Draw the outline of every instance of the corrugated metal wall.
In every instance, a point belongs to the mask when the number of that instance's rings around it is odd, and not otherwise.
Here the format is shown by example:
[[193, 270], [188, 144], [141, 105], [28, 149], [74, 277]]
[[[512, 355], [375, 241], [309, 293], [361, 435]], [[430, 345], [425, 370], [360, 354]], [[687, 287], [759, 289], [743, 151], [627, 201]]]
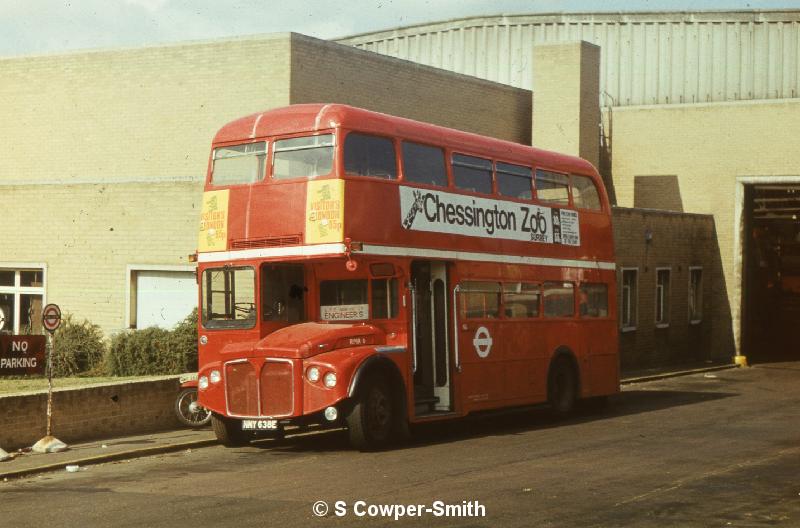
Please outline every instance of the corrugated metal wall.
[[787, 98], [797, 98], [800, 66], [800, 10], [786, 11], [607, 14], [527, 15], [464, 19], [351, 37], [338, 41], [363, 49], [532, 90], [532, 45], [583, 40], [599, 45], [602, 49], [601, 88], [602, 105], [640, 105]]

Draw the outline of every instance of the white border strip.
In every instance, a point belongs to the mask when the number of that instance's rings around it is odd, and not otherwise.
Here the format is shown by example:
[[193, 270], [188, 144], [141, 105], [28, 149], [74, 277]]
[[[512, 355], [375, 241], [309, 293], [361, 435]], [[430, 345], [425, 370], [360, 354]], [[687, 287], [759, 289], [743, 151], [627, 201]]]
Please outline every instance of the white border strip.
[[437, 258], [451, 260], [480, 261], [507, 264], [517, 264], [595, 269], [616, 270], [616, 265], [612, 262], [606, 262], [521, 256], [459, 251], [453, 251], [430, 249], [381, 246], [364, 244], [362, 253], [371, 255], [416, 257], [423, 258]]
[[[363, 249], [357, 253], [368, 255], [408, 257], [489, 262], [505, 264], [516, 264], [608, 270], [615, 270], [617, 265], [613, 262], [608, 262], [537, 257], [493, 254], [476, 252], [454, 251], [420, 248], [383, 246], [377, 245], [363, 244]], [[294, 246], [222, 252], [202, 253], [198, 254], [198, 261], [203, 263], [262, 258], [297, 257], [344, 254], [347, 249], [343, 243], [303, 246]]]
[[297, 257], [345, 254], [346, 248], [343, 243], [326, 244], [264, 248], [220, 252], [198, 253], [198, 262], [204, 263], [211, 262], [223, 262], [227, 261], [264, 258]]

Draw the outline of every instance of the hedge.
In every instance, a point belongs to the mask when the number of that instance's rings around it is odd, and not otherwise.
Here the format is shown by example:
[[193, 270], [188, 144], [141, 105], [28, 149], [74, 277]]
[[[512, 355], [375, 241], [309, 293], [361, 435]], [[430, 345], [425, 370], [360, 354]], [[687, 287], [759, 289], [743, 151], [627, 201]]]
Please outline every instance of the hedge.
[[52, 376], [57, 377], [64, 377], [78, 375], [102, 375], [104, 370], [104, 357], [106, 348], [102, 331], [100, 327], [86, 320], [76, 321], [71, 314], [66, 314], [62, 320], [62, 324], [54, 334], [54, 347], [52, 357]]
[[122, 332], [113, 337], [107, 354], [105, 363], [107, 374], [114, 376], [125, 376], [175, 374], [197, 370], [197, 310], [195, 310], [181, 322], [172, 331], [154, 327]]

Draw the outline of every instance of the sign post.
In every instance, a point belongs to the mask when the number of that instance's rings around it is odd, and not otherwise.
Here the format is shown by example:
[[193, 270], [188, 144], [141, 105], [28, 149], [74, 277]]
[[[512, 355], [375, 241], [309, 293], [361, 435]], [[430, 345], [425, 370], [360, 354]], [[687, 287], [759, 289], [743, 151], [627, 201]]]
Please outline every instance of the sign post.
[[67, 449], [67, 445], [56, 438], [52, 436], [52, 359], [54, 347], [54, 333], [61, 323], [61, 312], [59, 307], [54, 304], [49, 304], [43, 309], [42, 316], [43, 327], [48, 331], [47, 373], [48, 379], [47, 420], [46, 429], [46, 436], [41, 439], [32, 446], [32, 450], [39, 453], [58, 452], [63, 451]]

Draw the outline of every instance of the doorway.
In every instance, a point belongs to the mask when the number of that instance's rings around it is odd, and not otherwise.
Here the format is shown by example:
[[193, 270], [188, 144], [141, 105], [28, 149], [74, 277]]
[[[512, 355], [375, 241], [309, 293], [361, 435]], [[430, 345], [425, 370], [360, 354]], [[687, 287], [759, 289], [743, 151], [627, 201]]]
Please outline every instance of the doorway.
[[452, 411], [452, 402], [450, 364], [451, 337], [450, 332], [447, 269], [447, 263], [439, 261], [414, 261], [411, 265], [411, 277], [413, 312], [415, 363], [414, 382], [415, 412], [417, 416], [435, 413]]
[[789, 181], [785, 183], [755, 183], [744, 186], [742, 249], [742, 353], [752, 362], [800, 359], [800, 334], [795, 326], [800, 319], [800, 182]]

